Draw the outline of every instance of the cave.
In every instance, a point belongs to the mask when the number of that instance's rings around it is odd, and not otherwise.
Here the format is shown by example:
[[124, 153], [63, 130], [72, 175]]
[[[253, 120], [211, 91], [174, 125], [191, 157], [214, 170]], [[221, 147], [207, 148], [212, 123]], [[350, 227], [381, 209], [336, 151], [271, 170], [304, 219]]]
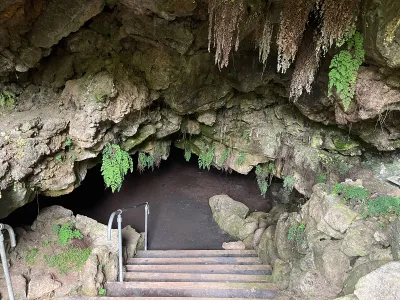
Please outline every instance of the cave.
[[[0, 0], [0, 256], [0, 299], [91, 299], [103, 296], [120, 299], [128, 297], [205, 298], [397, 300], [399, 295], [400, 239], [400, 2], [396, 0], [11, 0]], [[148, 237], [144, 233], [144, 207], [122, 212], [122, 226], [116, 229], [122, 209], [147, 202], [150, 206]], [[112, 230], [108, 231], [107, 224], [112, 212], [116, 212]]]

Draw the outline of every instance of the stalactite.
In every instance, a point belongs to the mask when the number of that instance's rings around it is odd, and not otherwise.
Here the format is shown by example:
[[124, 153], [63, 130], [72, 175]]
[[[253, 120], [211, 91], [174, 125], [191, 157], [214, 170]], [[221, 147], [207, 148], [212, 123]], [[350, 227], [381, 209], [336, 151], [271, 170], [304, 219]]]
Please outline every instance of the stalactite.
[[278, 71], [285, 73], [294, 60], [305, 29], [309, 14], [313, 7], [316, 0], [284, 0], [280, 23], [280, 27], [277, 40], [278, 50]]
[[258, 42], [259, 50], [259, 59], [261, 63], [265, 66], [270, 52], [271, 41], [273, 32], [272, 14], [271, 6], [271, 2], [269, 2], [266, 9], [263, 30]]
[[209, 42], [208, 48], [209, 52], [211, 48], [211, 44], [216, 48], [215, 59], [215, 63], [221, 68], [226, 67], [229, 62], [229, 55], [233, 46], [233, 41], [235, 38], [235, 51], [237, 51], [239, 44], [239, 24], [241, 20], [243, 12], [243, 0], [238, 0], [234, 1], [230, 0], [210, 0], [209, 5], [209, 34], [208, 38]]

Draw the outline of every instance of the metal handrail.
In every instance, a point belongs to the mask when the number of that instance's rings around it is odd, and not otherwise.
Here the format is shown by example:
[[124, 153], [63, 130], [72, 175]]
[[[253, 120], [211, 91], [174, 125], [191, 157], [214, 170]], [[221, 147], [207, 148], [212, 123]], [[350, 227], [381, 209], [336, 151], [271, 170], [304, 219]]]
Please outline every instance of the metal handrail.
[[150, 203], [146, 202], [141, 204], [126, 208], [119, 209], [113, 212], [110, 216], [108, 224], [107, 238], [110, 242], [111, 238], [111, 234], [112, 226], [114, 219], [115, 215], [117, 215], [118, 231], [118, 245], [119, 267], [119, 282], [123, 282], [123, 266], [122, 243], [122, 213], [126, 211], [145, 206], [145, 227], [144, 246], [144, 250], [147, 251], [147, 243], [148, 237], [147, 239], [148, 225], [148, 216], [150, 213], [149, 204]]
[[12, 284], [7, 261], [5, 248], [3, 230], [7, 230], [9, 234], [10, 237], [11, 247], [15, 247], [16, 245], [16, 241], [15, 234], [11, 226], [4, 224], [0, 224], [0, 251], [1, 259], [4, 271], [9, 297], [10, 300], [14, 300], [14, 296]]

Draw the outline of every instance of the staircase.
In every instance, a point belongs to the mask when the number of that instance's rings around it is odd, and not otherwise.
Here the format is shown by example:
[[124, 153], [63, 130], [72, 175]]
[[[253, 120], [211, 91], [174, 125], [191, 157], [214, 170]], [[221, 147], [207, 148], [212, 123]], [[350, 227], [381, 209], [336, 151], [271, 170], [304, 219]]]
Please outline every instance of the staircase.
[[[262, 265], [254, 250], [181, 250], [153, 251], [139, 251], [136, 257], [129, 259], [126, 266], [126, 271], [123, 283], [115, 282], [106, 283], [107, 296], [101, 299], [130, 300], [137, 300], [194, 299], [216, 299], [221, 300], [229, 298], [240, 299], [274, 299], [278, 290], [271, 282], [271, 267], [267, 265]], [[95, 297], [66, 298], [70, 299], [84, 299], [89, 300], [98, 298]]]

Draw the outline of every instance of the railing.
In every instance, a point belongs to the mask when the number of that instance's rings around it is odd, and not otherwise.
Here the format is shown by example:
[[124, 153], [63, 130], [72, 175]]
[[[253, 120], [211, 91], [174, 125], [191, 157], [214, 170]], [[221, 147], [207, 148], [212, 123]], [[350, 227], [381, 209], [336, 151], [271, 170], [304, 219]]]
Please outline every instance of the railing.
[[123, 282], [123, 265], [122, 242], [122, 213], [126, 211], [130, 210], [144, 206], [145, 208], [145, 227], [144, 246], [144, 250], [148, 251], [147, 250], [148, 230], [148, 216], [150, 213], [149, 204], [150, 203], [146, 202], [141, 204], [130, 207], [116, 210], [112, 213], [109, 219], [107, 237], [110, 242], [111, 238], [111, 234], [112, 226], [115, 215], [117, 215], [118, 231], [118, 246], [119, 268], [119, 282]]
[[0, 251], [1, 259], [4, 271], [9, 297], [10, 300], [14, 300], [14, 296], [11, 279], [10, 277], [6, 255], [4, 240], [3, 230], [7, 230], [9, 234], [11, 243], [11, 247], [15, 247], [16, 246], [16, 242], [15, 235], [13, 229], [9, 225], [3, 224], [0, 223]]

